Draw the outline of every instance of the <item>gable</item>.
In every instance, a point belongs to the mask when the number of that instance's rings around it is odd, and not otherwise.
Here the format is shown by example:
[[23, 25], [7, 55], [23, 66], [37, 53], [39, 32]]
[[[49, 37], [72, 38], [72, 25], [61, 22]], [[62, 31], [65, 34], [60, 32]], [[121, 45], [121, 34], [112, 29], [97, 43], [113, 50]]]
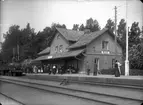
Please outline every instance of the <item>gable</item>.
[[68, 43], [68, 41], [62, 34], [61, 36], [61, 32], [60, 34], [57, 30], [57, 32], [51, 43], [51, 45], [56, 42], [59, 41], [64, 41], [64, 42]]
[[99, 36], [101, 35], [109, 29], [103, 28], [105, 29], [103, 29], [99, 31], [93, 32], [86, 34], [85, 34], [81, 37], [80, 38], [77, 42], [69, 47], [70, 48], [75, 48], [87, 45], [88, 44], [93, 40]]
[[[90, 32], [92, 33], [82, 35], [82, 37], [80, 37], [80, 39], [74, 44], [68, 47], [71, 48], [76, 48], [84, 46], [90, 43], [94, 40], [102, 35], [106, 32], [108, 32], [109, 35], [114, 39], [115, 38], [114, 34], [110, 32], [107, 28], [105, 28], [99, 31], [93, 32]], [[118, 41], [116, 42], [119, 44]], [[121, 45], [118, 46], [122, 47], [121, 46]]]
[[117, 43], [117, 46], [115, 46], [115, 40], [114, 39], [112, 36], [111, 34], [110, 36], [110, 33], [108, 31], [106, 32], [93, 40], [87, 45], [87, 51], [89, 52], [93, 52], [94, 54], [95, 51], [100, 53], [103, 49], [102, 48], [102, 41], [107, 41], [108, 43], [108, 50], [113, 54], [115, 54], [115, 47], [117, 48], [117, 53], [122, 54], [122, 50], [121, 46]]
[[[62, 45], [63, 46], [63, 51], [66, 51], [66, 49], [69, 45], [68, 41], [58, 32], [56, 34], [52, 42], [50, 47], [52, 48], [50, 49], [50, 54], [52, 54], [55, 53], [55, 48], [56, 48], [56, 46], [58, 46], [58, 48], [59, 48], [60, 45]], [[59, 49], [58, 49], [59, 50]]]

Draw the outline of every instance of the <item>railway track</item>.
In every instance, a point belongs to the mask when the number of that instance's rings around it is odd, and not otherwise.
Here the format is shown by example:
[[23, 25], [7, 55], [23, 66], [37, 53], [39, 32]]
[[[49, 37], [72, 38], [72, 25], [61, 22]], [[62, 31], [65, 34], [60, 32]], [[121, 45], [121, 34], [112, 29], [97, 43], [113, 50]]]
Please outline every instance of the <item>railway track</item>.
[[[9, 100], [11, 101], [9, 102], [5, 102], [8, 104], [6, 105], [10, 104], [12, 104], [15, 105], [13, 104], [20, 105], [27, 105], [21, 102], [16, 99], [9, 96], [0, 92], [0, 96], [4, 97], [4, 99]], [[4, 104], [2, 103], [6, 104], [4, 102], [0, 102], [2, 105]], [[1, 101], [1, 100], [0, 99], [0, 101]]]
[[[74, 80], [68, 80], [72, 83], [78, 84], [82, 84], [94, 86], [98, 85], [99, 86], [113, 87], [122, 88], [133, 89], [142, 90], [143, 92], [143, 87], [142, 86], [130, 85], [123, 84], [119, 84], [115, 83], [117, 84], [113, 83], [105, 83], [97, 82], [85, 81], [87, 82], [83, 81], [85, 82], [81, 81], [83, 82]], [[29, 77], [25, 76], [27, 77], [23, 77], [21, 78], [28, 79], [41, 80], [42, 80], [46, 81], [44, 80], [48, 81], [46, 80], [50, 81], [61, 82], [61, 79], [53, 78], [48, 77], [50, 78], [38, 78], [38, 79], [35, 77]]]
[[80, 98], [86, 100], [88, 100], [96, 102], [102, 103], [102, 105], [140, 105], [142, 103], [142, 99], [138, 98], [129, 97], [123, 96], [121, 96], [110, 94], [92, 91], [85, 90], [76, 88], [72, 88], [67, 85], [68, 86], [63, 86], [59, 85], [61, 83], [57, 82], [58, 85], [47, 84], [42, 83], [42, 80], [41, 82], [37, 80], [36, 82], [36, 80], [20, 79], [21, 80], [13, 79], [7, 79], [1, 78], [0, 80], [4, 82], [12, 83], [14, 84], [28, 87], [42, 90], [55, 93], [58, 94], [62, 94], [68, 96]]

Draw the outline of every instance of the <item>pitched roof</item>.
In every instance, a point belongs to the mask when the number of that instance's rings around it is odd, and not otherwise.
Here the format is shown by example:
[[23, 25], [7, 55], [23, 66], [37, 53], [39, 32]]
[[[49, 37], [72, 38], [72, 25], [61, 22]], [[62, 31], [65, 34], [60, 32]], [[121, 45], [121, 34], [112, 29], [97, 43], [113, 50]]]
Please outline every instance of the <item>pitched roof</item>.
[[39, 55], [46, 54], [50, 52], [50, 47], [48, 47], [42, 51], [37, 54]]
[[93, 40], [104, 33], [109, 29], [105, 28], [99, 31], [94, 32], [85, 34], [81, 37], [80, 38], [76, 43], [68, 47], [71, 48], [75, 48], [87, 45], [88, 44]]
[[35, 59], [36, 60], [46, 60], [51, 59], [64, 58], [73, 57], [78, 55], [84, 51], [84, 49], [80, 50], [70, 51], [69, 52], [57, 53], [43, 56], [41, 56]]
[[77, 31], [63, 28], [55, 28], [69, 41], [77, 41], [84, 33], [84, 31]]

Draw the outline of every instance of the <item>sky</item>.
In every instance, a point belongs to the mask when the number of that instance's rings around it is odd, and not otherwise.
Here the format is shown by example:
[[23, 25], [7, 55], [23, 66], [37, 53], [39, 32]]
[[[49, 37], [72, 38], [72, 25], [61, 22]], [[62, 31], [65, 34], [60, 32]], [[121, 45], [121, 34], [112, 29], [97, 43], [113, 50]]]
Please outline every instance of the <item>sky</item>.
[[115, 6], [117, 6], [117, 24], [123, 17], [126, 21], [126, 12], [127, 14], [127, 18], [128, 26], [130, 27], [133, 22], [139, 22], [139, 27], [143, 26], [143, 4], [138, 0], [127, 0], [127, 10], [126, 7], [126, 1], [124, 0], [0, 0], [0, 32], [1, 38], [0, 40], [4, 40], [1, 34], [6, 33], [6, 32], [10, 26], [15, 24], [20, 26], [20, 28], [25, 28], [27, 23], [30, 23], [31, 27], [35, 29], [36, 32], [41, 31], [47, 26], [51, 26], [52, 22], [53, 23], [65, 24], [68, 29], [72, 29], [74, 23], [75, 24], [83, 24], [85, 25], [87, 19], [91, 18], [96, 19], [101, 27], [103, 29], [106, 24], [108, 19], [111, 18], [113, 21], [115, 18]]

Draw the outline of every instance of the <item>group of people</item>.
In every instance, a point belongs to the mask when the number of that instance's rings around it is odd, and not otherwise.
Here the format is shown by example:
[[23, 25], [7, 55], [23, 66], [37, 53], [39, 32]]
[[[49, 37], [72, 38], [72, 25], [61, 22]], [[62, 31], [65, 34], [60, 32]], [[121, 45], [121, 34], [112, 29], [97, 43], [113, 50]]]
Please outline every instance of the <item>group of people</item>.
[[[64, 66], [66, 65], [62, 65], [50, 64], [46, 64], [48, 65], [34, 66], [33, 68], [33, 72], [36, 73], [44, 73], [42, 72], [47, 73], [49, 73], [49, 75], [52, 74], [56, 75], [54, 74], [60, 74], [69, 73], [67, 74], [77, 73], [78, 72], [78, 68], [77, 70], [73, 65]], [[115, 62], [115, 67], [114, 71], [115, 77], [120, 77], [121, 73], [120, 67], [121, 65], [117, 59]]]
[[51, 64], [46, 64], [48, 65], [34, 66], [33, 68], [33, 72], [36, 73], [40, 73], [38, 72], [43, 73], [49, 73], [49, 76], [51, 74], [55, 74], [53, 75], [58, 74], [71, 73], [76, 73], [77, 72], [77, 68], [76, 70], [73, 65], [70, 65], [66, 67], [65, 65], [61, 65]]

